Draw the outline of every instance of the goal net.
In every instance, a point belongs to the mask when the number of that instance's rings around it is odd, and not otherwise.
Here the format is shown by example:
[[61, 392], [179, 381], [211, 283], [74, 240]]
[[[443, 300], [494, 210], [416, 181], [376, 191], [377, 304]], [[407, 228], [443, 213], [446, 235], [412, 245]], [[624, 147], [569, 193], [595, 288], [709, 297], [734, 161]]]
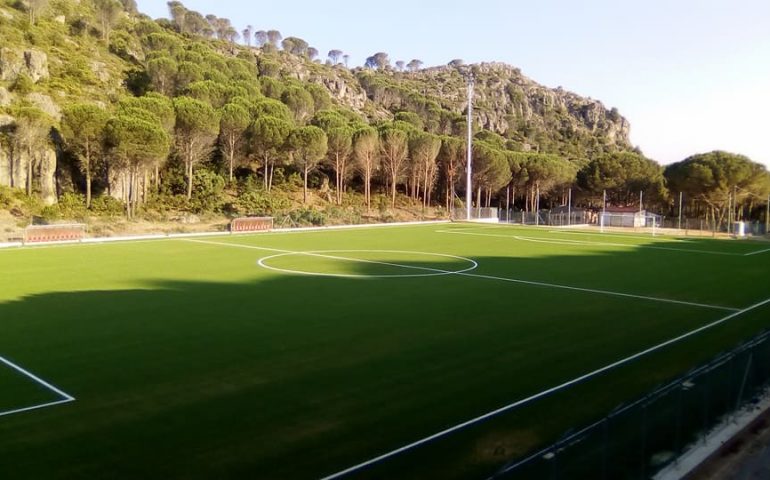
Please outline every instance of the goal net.
[[616, 213], [599, 213], [598, 225], [603, 232], [608, 230], [644, 232], [655, 235], [661, 227], [662, 216], [646, 213], [633, 213], [635, 214], [624, 213], [620, 214]]
[[58, 224], [56, 225], [31, 225], [25, 228], [24, 233], [24, 243], [70, 242], [74, 242], [79, 241], [85, 237], [86, 231], [86, 224]]
[[495, 223], [499, 222], [499, 214], [497, 208], [470, 208], [470, 218], [468, 218], [468, 210], [464, 209], [452, 209], [451, 214], [451, 219], [454, 221], [467, 221], [489, 223]]
[[230, 231], [233, 233], [267, 232], [273, 230], [273, 217], [244, 217], [233, 219], [230, 224]]

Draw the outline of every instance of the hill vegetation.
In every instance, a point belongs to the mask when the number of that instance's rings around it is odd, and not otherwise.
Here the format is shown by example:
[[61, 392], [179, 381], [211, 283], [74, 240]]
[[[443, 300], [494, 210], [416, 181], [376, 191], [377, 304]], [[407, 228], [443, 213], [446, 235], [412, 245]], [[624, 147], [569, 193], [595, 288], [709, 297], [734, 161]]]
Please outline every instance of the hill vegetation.
[[538, 192], [543, 198], [539, 205], [561, 205], [567, 188], [574, 188], [576, 204], [595, 205], [606, 189], [611, 203], [628, 206], [644, 189], [649, 205], [662, 212], [674, 207], [674, 192], [685, 192], [691, 213], [725, 219], [729, 206], [737, 217], [758, 216], [770, 186], [765, 168], [742, 156], [719, 152], [696, 156], [665, 169], [629, 144], [629, 123], [616, 110], [559, 88], [551, 90], [532, 81], [514, 67], [498, 64], [465, 65], [459, 58], [442, 67], [425, 68], [419, 59], [392, 62], [386, 52], [373, 53], [364, 66], [352, 68], [343, 50], [329, 50], [326, 61], [307, 41], [272, 30], [238, 29], [229, 20], [187, 9], [180, 1], [168, 2], [170, 19], [152, 19], [138, 12], [134, 0], [0, 0], [0, 208], [9, 209], [21, 224], [38, 215], [49, 219], [115, 215], [153, 220], [191, 214], [284, 216], [297, 223], [356, 222], [369, 218], [386, 221], [401, 213], [442, 216], [464, 198], [466, 78], [475, 78], [473, 194], [477, 206], [499, 205], [510, 191], [517, 207], [534, 210]]

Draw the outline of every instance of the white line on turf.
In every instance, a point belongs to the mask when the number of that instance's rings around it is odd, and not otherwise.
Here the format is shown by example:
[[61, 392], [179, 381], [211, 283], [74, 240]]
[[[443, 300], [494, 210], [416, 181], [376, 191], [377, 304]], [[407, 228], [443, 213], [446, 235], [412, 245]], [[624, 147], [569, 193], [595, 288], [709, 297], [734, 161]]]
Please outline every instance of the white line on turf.
[[75, 401], [74, 399], [65, 399], [56, 401], [43, 404], [6, 411], [0, 412], [0, 417], [7, 416], [41, 409], [51, 407], [68, 403]]
[[652, 234], [646, 236], [638, 235], [632, 235], [624, 233], [600, 232], [586, 232], [572, 231], [550, 230], [546, 233], [565, 235], [592, 236], [591, 237], [607, 236], [611, 237], [649, 240], [654, 239], [658, 241], [662, 240], [666, 242], [677, 243], [696, 243], [693, 241], [688, 239], [684, 239], [674, 236], [669, 236], [657, 235], [653, 237]]
[[16, 364], [5, 358], [0, 355], [0, 363], [5, 365], [32, 380], [47, 389], [62, 397], [62, 400], [55, 401], [37, 405], [0, 412], [0, 417], [27, 412], [63, 404], [72, 402], [76, 400], [73, 396], [67, 393]]
[[333, 480], [347, 475], [435, 440], [467, 427], [473, 425], [541, 398], [572, 386], [645, 356], [719, 325], [770, 303], [770, 298], [762, 301], [708, 324], [622, 359], [558, 385], [466, 421], [366, 461], [333, 474], [324, 477], [320, 480]]
[[[283, 273], [311, 276], [335, 277], [344, 278], [406, 278], [440, 276], [464, 273], [473, 270], [478, 267], [478, 263], [471, 259], [453, 255], [408, 251], [382, 250], [329, 250], [325, 251], [307, 251], [282, 253], [261, 258], [257, 263], [263, 268]], [[300, 270], [286, 269], [270, 266], [267, 262], [273, 259], [293, 255], [302, 255], [346, 261], [368, 263], [429, 272], [418, 274], [383, 275], [369, 274], [345, 274], [305, 271]], [[432, 268], [355, 258], [327, 255], [330, 253], [377, 253], [421, 255], [427, 257], [447, 258], [466, 262], [471, 265], [466, 268], [452, 271]]]
[[[631, 298], [649, 301], [727, 311], [739, 311], [736, 308], [671, 299], [604, 290], [542, 282], [464, 272], [459, 272], [415, 266], [409, 266], [410, 268], [447, 274], [507, 282], [533, 286], [558, 289], [626, 298]], [[278, 249], [226, 242], [218, 242], [201, 240], [185, 239], [186, 242], [223, 246], [233, 248], [250, 249], [283, 253], [302, 254], [303, 252]], [[333, 258], [335, 257], [316, 254], [307, 254], [323, 258]], [[356, 261], [360, 259], [343, 258], [336, 259]], [[379, 263], [374, 261], [360, 260], [367, 263]]]
[[638, 299], [642, 300], [688, 306], [733, 312], [740, 311], [737, 308], [671, 299], [604, 290], [588, 288], [534, 281], [509, 278], [471, 273], [460, 273], [459, 276], [462, 276], [515, 283], [543, 287], [575, 291], [621, 297]]
[[751, 256], [760, 254], [770, 252], [770, 249], [766, 249], [758, 251], [757, 251], [745, 254], [744, 256]]
[[2, 363], [22, 374], [48, 389], [56, 393], [62, 397], [70, 401], [75, 400], [75, 398], [58, 388], [12, 362], [1, 356], [0, 357], [0, 363]]
[[729, 256], [745, 256], [742, 254], [725, 252], [690, 249], [680, 249], [668, 247], [662, 247], [647, 245], [599, 242], [559, 239], [536, 237], [528, 237], [512, 235], [492, 234], [455, 231], [454, 230], [436, 230], [437, 233], [474, 236], [491, 237], [504, 238], [522, 241], [529, 241], [533, 242], [569, 245], [603, 246], [640, 248], [687, 253], [690, 253]]
[[[275, 252], [280, 254], [261, 259], [258, 264], [264, 268], [280, 271], [281, 270], [264, 265], [263, 261], [272, 258], [284, 255], [303, 255], [313, 257], [354, 262], [389, 266], [414, 270], [430, 272], [434, 275], [443, 275], [460, 274], [474, 269], [479, 265], [474, 261], [467, 258], [455, 256], [422, 252], [391, 251], [375, 250], [361, 250], [356, 252], [363, 253], [370, 253], [374, 252], [391, 253], [434, 255], [467, 261], [471, 263], [471, 268], [459, 271], [454, 271], [425, 267], [357, 258], [345, 257], [323, 254], [323, 253], [308, 251], [296, 251], [246, 245], [227, 242], [219, 242], [199, 240], [185, 239], [187, 242], [256, 250]], [[353, 275], [343, 275], [300, 272], [283, 272], [307, 275], [326, 276], [342, 276], [353, 277]], [[347, 250], [352, 253], [357, 251]]]

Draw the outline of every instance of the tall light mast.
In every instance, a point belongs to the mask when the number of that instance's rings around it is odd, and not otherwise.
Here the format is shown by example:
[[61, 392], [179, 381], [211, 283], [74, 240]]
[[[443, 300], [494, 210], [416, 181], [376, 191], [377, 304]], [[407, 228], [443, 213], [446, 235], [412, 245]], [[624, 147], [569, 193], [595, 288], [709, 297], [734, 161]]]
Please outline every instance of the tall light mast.
[[469, 73], [467, 77], [467, 93], [468, 97], [467, 120], [467, 160], [466, 197], [466, 220], [471, 221], [472, 190], [472, 158], [473, 111], [474, 81], [474, 77], [472, 73]]

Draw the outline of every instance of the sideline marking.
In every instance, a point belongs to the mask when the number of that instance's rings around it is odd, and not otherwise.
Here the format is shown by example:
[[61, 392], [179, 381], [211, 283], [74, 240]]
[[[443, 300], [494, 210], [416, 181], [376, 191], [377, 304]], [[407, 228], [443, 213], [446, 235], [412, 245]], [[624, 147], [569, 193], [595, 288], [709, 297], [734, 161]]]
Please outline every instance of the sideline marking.
[[529, 237], [512, 235], [492, 234], [464, 232], [449, 230], [435, 230], [439, 233], [461, 235], [478, 236], [504, 238], [523, 241], [529, 241], [539, 243], [545, 243], [569, 245], [608, 246], [620, 247], [641, 248], [688, 253], [704, 254], [728, 256], [745, 256], [744, 254], [725, 252], [703, 250], [687, 249], [683, 249], [634, 244], [627, 244], [603, 242], [597, 242], [577, 240], [559, 239], [536, 237]]
[[603, 232], [597, 232], [593, 233], [589, 232], [573, 231], [550, 230], [546, 233], [568, 235], [591, 236], [598, 237], [603, 236], [607, 236], [621, 238], [629, 238], [647, 240], [662, 240], [666, 243], [698, 243], [690, 239], [687, 239], [675, 236], [657, 235], [654, 236], [651, 234], [647, 236], [637, 235], [631, 235], [623, 233]]
[[7, 411], [0, 412], [0, 417], [7, 416], [20, 413], [44, 408], [71, 402], [77, 400], [73, 396], [67, 393], [16, 364], [5, 358], [0, 355], [0, 363], [4, 364], [14, 370], [32, 380], [50, 391], [51, 391], [62, 397], [62, 400], [55, 401], [29, 407], [25, 407]]
[[466, 421], [399, 448], [333, 474], [324, 477], [320, 480], [331, 480], [339, 478], [429, 442], [523, 405], [581, 382], [623, 365], [704, 331], [710, 329], [737, 317], [770, 303], [770, 298], [762, 301], [708, 324], [622, 359], [558, 385]]
[[[410, 266], [410, 268], [444, 274], [451, 274], [468, 277], [499, 281], [566, 290], [636, 299], [664, 303], [674, 304], [732, 312], [740, 311], [736, 308], [657, 297], [631, 294], [627, 293], [557, 284], [503, 277], [463, 272], [456, 272], [426, 267]], [[285, 250], [226, 242], [219, 242], [200, 240], [184, 239], [182, 240], [188, 242], [255, 250], [270, 251], [285, 254], [302, 254], [303, 252]], [[336, 258], [319, 254], [306, 253], [310, 256], [317, 256], [323, 258]], [[375, 262], [367, 260], [361, 260], [367, 262]], [[349, 258], [345, 260], [354, 260]]]
[[743, 255], [746, 256], [751, 256], [760, 254], [770, 252], [770, 249], [765, 249], [763, 250], [757, 251], [745, 254]]

